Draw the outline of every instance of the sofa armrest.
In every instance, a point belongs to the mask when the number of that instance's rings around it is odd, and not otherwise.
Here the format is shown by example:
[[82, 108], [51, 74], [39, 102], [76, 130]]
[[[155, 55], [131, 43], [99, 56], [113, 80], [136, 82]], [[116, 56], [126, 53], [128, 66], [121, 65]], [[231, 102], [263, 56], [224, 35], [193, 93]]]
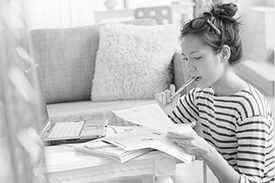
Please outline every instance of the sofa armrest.
[[[172, 60], [173, 68], [173, 83], [175, 84], [176, 88], [177, 89], [183, 85], [190, 77], [189, 73], [188, 75], [187, 62], [183, 61], [182, 58], [180, 51], [176, 51], [174, 55]], [[195, 87], [195, 84], [191, 84], [185, 89], [180, 93], [183, 94], [184, 94], [188, 92], [193, 88]]]

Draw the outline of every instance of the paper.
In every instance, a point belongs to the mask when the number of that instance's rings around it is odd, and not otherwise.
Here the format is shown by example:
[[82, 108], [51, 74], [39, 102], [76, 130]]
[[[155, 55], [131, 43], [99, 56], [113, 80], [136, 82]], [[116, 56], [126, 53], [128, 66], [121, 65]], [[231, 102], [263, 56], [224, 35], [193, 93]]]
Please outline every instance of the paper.
[[98, 139], [85, 143], [84, 145], [76, 147], [75, 149], [79, 151], [97, 155], [103, 156], [114, 159], [121, 162], [122, 163], [124, 163], [128, 161], [150, 152], [154, 149], [150, 148], [144, 148], [132, 150], [125, 150], [125, 149], [118, 146], [113, 145], [115, 144], [110, 144], [105, 142]]
[[111, 143], [117, 146], [121, 147], [126, 150], [134, 150], [144, 148], [148, 148], [150, 144], [148, 142], [153, 131], [148, 129], [144, 128], [144, 130], [138, 131], [133, 131], [125, 132], [113, 135], [110, 135], [103, 138], [101, 140]]
[[101, 140], [111, 143], [126, 150], [134, 150], [146, 148], [152, 148], [166, 153], [171, 155], [180, 160], [186, 163], [191, 163], [192, 159], [192, 155], [188, 154], [181, 148], [169, 140], [165, 137], [165, 134], [161, 134], [151, 130], [145, 130], [143, 131], [136, 131], [126, 132], [114, 135], [104, 137]]
[[117, 116], [127, 121], [144, 126], [145, 127], [152, 129], [165, 134], [169, 131], [175, 130], [173, 124], [169, 118], [168, 117], [157, 104], [151, 104], [149, 105], [148, 105], [132, 108], [121, 110], [117, 110], [113, 111]]
[[173, 156], [186, 163], [190, 163], [192, 160], [192, 155], [185, 152], [182, 148], [178, 146], [173, 142], [166, 138], [167, 131], [172, 131], [178, 133], [196, 133], [190, 125], [178, 125], [173, 123], [157, 104], [151, 104], [134, 108], [113, 111], [116, 115], [125, 120], [149, 128], [144, 130], [124, 132], [114, 135], [104, 137], [103, 140], [128, 150], [138, 149], [145, 148], [153, 148], [164, 152]]

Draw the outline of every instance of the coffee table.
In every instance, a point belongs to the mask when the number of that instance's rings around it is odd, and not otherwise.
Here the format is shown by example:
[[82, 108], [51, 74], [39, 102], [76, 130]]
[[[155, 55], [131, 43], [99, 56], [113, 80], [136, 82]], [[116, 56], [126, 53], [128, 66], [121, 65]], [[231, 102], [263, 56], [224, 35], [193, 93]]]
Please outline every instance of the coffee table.
[[[46, 168], [42, 167], [42, 172], [46, 170], [49, 183], [74, 183], [113, 182], [117, 179], [135, 180], [138, 178], [144, 183], [171, 183], [174, 181], [169, 177], [175, 173], [176, 165], [176, 159], [168, 154], [158, 151], [154, 151], [125, 163], [121, 163], [112, 159], [106, 157], [93, 155], [81, 152], [77, 152], [74, 147], [80, 144], [62, 144], [64, 145], [48, 146], [44, 147], [46, 164]], [[8, 165], [10, 164], [7, 152], [8, 145], [5, 138], [0, 138], [1, 149], [0, 156], [0, 161], [2, 165], [0, 168], [0, 182], [13, 182], [12, 168]], [[129, 130], [129, 127], [123, 128], [115, 129], [118, 131]], [[128, 183], [133, 181], [127, 181]]]
[[143, 183], [164, 183], [173, 182], [170, 176], [174, 174], [176, 167], [176, 160], [171, 156], [166, 154], [159, 151], [154, 151], [130, 161], [123, 164], [114, 160], [104, 157], [92, 155], [80, 152], [76, 152], [73, 146], [69, 145], [61, 145], [57, 146], [51, 146], [45, 147], [48, 177], [50, 183], [61, 183], [65, 182], [80, 183], [103, 182], [112, 182], [111, 180], [115, 178], [122, 177], [140, 177]]

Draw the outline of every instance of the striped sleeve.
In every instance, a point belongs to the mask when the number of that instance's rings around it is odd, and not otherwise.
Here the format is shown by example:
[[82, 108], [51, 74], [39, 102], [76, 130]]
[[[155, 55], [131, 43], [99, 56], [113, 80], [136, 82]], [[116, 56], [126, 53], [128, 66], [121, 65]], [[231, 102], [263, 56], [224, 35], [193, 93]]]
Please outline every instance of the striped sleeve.
[[273, 121], [265, 118], [261, 116], [255, 116], [253, 117], [245, 118], [239, 124], [237, 128], [237, 133], [236, 133], [238, 141], [237, 160], [237, 165], [239, 173], [241, 174], [240, 183], [259, 183], [270, 182], [270, 180], [274, 179], [274, 148], [273, 144], [274, 126]]
[[196, 89], [192, 89], [188, 94], [182, 96], [179, 100], [177, 105], [173, 111], [169, 116], [175, 123], [190, 123], [199, 119], [199, 114], [198, 109], [195, 103], [195, 101]]

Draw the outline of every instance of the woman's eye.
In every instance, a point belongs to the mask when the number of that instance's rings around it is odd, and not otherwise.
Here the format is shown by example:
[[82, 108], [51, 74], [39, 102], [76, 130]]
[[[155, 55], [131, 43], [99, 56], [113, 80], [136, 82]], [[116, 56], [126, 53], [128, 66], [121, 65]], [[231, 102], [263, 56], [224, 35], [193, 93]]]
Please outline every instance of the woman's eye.
[[200, 57], [194, 57], [195, 60], [197, 60], [201, 59], [201, 55]]
[[184, 57], [181, 59], [184, 61], [188, 61], [188, 58]]

